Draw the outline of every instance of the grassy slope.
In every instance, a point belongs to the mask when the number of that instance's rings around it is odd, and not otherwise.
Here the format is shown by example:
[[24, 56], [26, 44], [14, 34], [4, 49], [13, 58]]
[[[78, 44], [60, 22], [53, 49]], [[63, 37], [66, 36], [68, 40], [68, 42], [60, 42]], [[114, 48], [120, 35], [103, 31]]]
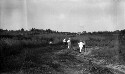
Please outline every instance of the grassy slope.
[[[7, 50], [3, 53], [7, 53], [5, 54], [7, 55], [3, 54], [2, 57], [3, 57], [1, 63], [2, 61], [3, 71], [4, 72], [12, 72], [12, 71], [16, 73], [42, 73], [47, 74], [51, 72], [54, 74], [57, 73], [62, 74], [60, 73], [65, 73], [70, 74], [71, 72], [75, 74], [75, 73], [79, 73], [86, 69], [87, 67], [87, 70], [83, 72], [87, 72], [86, 74], [89, 72], [93, 73], [94, 74], [99, 74], [96, 72], [101, 69], [97, 69], [97, 71], [92, 70], [90, 72], [89, 68], [95, 69], [92, 64], [87, 65], [88, 63], [87, 61], [83, 60], [82, 61], [78, 59], [77, 54], [80, 54], [76, 51], [69, 50], [65, 49], [67, 50], [62, 52], [64, 53], [57, 54], [60, 50], [65, 48], [66, 47], [61, 47], [61, 44], [59, 44], [65, 36], [63, 37], [59, 35], [58, 36], [54, 35], [44, 35], [42, 36], [37, 36], [36, 38], [39, 38], [36, 42], [35, 39], [31, 40], [33, 41], [23, 40], [20, 45], [20, 40], [15, 41], [11, 40], [6, 40], [1, 45], [2, 51], [0, 52], [3, 52], [3, 50]], [[93, 54], [98, 54], [93, 57], [99, 58], [97, 57], [102, 58], [107, 57], [107, 60], [112, 58], [116, 59], [118, 57], [114, 57], [114, 55], [117, 55], [117, 50], [115, 46], [117, 46], [117, 42], [116, 38], [111, 36], [112, 37], [106, 36], [88, 35], [84, 35], [82, 36], [77, 36], [72, 38], [75, 47], [76, 45], [77, 47], [77, 43], [76, 42], [81, 39], [86, 41], [87, 47], [96, 47], [94, 46], [102, 47], [102, 49], [97, 51], [93, 51]], [[48, 46], [43, 46], [42, 44], [48, 43], [46, 42], [47, 40], [45, 39], [52, 39], [50, 38], [54, 38], [54, 43], [58, 43], [53, 46], [49, 46], [50, 45], [46, 44]], [[11, 52], [19, 51], [18, 55], [17, 53], [13, 54], [15, 53], [9, 54], [11, 53], [5, 52], [8, 50], [14, 50]], [[40, 41], [38, 40], [43, 38], [45, 41], [45, 43], [41, 42], [38, 42]], [[6, 46], [6, 48], [3, 48], [3, 46]], [[104, 73], [105, 74], [104, 70], [106, 69], [102, 70]], [[35, 46], [36, 46], [36, 48], [32, 48]], [[16, 42], [14, 44], [14, 41]], [[14, 45], [17, 44], [17, 46]], [[7, 43], [10, 42], [12, 43]], [[108, 73], [111, 74], [113, 73]], [[36, 37], [32, 37], [34, 38]], [[39, 43], [43, 43], [41, 44]], [[13, 45], [10, 45], [11, 44]], [[38, 45], [40, 46], [37, 46]], [[3, 56], [4, 55], [4, 58]], [[117, 60], [116, 61], [117, 63]]]

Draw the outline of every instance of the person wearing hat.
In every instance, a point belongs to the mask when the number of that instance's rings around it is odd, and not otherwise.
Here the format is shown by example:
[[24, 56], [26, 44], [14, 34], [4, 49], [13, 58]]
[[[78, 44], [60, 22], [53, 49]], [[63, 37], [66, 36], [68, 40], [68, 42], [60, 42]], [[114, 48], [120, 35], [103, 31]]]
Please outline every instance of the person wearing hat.
[[68, 45], [68, 49], [72, 48], [71, 47], [71, 39], [70, 37], [67, 41]]

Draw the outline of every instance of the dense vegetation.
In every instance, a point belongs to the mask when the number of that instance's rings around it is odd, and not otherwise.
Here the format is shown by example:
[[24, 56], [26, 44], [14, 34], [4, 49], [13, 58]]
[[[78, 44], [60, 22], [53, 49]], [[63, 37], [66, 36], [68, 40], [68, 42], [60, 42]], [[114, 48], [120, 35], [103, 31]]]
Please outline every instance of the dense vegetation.
[[[125, 38], [125, 30], [110, 32], [106, 31], [98, 32], [86, 32], [79, 34], [78, 33], [62, 32], [54, 31], [49, 29], [45, 30], [41, 30], [32, 28], [30, 31], [26, 31], [23, 29], [16, 31], [0, 30], [0, 58], [1, 68], [2, 66], [1, 72], [8, 72], [24, 70], [28, 70], [32, 68], [35, 69], [32, 71], [38, 72], [35, 70], [39, 70], [39, 68], [42, 68], [43, 72], [42, 70], [43, 73], [49, 71], [47, 70], [51, 70], [49, 68], [53, 67], [54, 69], [58, 69], [59, 64], [54, 64], [53, 61], [57, 58], [54, 58], [53, 52], [64, 49], [67, 47], [63, 46], [62, 40], [65, 38], [67, 38], [68, 40], [69, 36], [72, 40], [72, 45], [77, 48], [77, 44], [79, 40], [85, 40], [86, 42], [87, 48], [92, 47], [99, 47], [101, 48], [97, 50], [92, 52], [93, 54], [97, 54], [93, 57], [100, 59], [101, 58], [106, 58], [107, 60], [108, 61], [113, 63], [115, 62], [124, 64], [125, 60]], [[51, 46], [48, 41], [52, 41], [53, 43]], [[49, 67], [46, 66], [49, 65]], [[44, 69], [47, 68], [48, 68], [48, 69]], [[52, 55], [53, 57], [51, 57]]]

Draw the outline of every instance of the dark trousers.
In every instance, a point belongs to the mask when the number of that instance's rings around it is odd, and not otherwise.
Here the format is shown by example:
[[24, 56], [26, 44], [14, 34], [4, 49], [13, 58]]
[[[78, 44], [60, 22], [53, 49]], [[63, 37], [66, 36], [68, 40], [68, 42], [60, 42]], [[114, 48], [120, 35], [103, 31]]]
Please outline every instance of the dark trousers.
[[67, 45], [67, 42], [63, 42], [64, 45]]
[[86, 50], [85, 49], [85, 45], [83, 45], [84, 53]]

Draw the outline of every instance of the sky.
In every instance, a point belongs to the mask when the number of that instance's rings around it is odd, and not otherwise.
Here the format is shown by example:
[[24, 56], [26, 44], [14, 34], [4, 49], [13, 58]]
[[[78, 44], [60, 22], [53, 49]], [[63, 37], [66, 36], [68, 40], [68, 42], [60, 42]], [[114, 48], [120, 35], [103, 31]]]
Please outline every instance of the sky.
[[125, 1], [123, 0], [0, 0], [0, 28], [4, 29], [13, 30], [17, 30], [23, 28], [27, 30], [32, 29], [30, 28], [43, 29], [50, 29], [59, 31], [70, 32], [80, 32], [85, 31], [89, 32], [96, 31], [111, 31], [125, 29]]

